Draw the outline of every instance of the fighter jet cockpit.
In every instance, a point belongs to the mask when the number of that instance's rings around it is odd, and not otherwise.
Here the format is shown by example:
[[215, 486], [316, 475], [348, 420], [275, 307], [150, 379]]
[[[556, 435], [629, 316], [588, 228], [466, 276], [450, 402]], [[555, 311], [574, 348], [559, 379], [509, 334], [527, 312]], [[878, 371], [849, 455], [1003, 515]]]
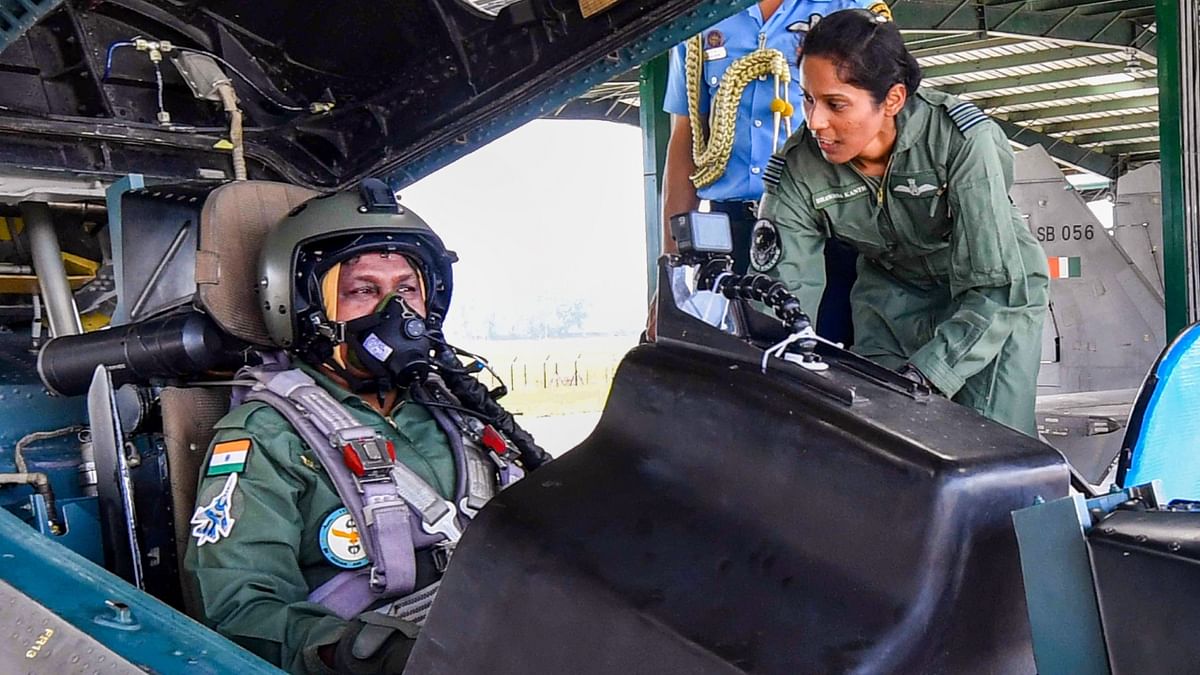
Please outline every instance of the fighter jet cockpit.
[[[1195, 633], [1200, 487], [1194, 440], [1200, 437], [1200, 327], [1167, 339], [1154, 165], [1125, 175], [1113, 234], [1098, 229], [1058, 165], [1037, 144], [1019, 153], [1011, 200], [1052, 262], [1035, 432], [1023, 433], [939, 394], [930, 383], [817, 335], [812, 308], [772, 274], [735, 270], [729, 217], [693, 210], [668, 219], [675, 246], [651, 271], [658, 294], [649, 331], [619, 362], [598, 423], [580, 444], [472, 501], [453, 502], [437, 522], [454, 540], [421, 562], [437, 566], [436, 599], [426, 598], [405, 673], [1069, 673], [1180, 672], [1200, 659]], [[677, 0], [428, 0], [395, 5], [221, 2], [0, 0], [0, 470], [0, 621], [13, 632], [0, 654], [2, 672], [281, 672], [205, 619], [203, 592], [184, 567], [190, 541], [215, 543], [231, 525], [220, 495], [197, 495], [197, 478], [238, 476], [246, 450], [215, 471], [209, 459], [221, 420], [255, 388], [242, 369], [282, 358], [263, 314], [291, 311], [270, 301], [259, 267], [268, 233], [317, 195], [360, 198], [359, 213], [405, 214], [403, 187], [636, 66], [751, 3]], [[356, 476], [358, 514], [375, 514], [368, 480], [394, 478], [395, 450], [326, 432], [324, 443]], [[479, 434], [481, 466], [516, 447]], [[755, 251], [777, 251], [779, 231], [754, 229]], [[372, 589], [381, 583], [375, 567], [357, 567]], [[484, 390], [492, 406], [505, 392]]]

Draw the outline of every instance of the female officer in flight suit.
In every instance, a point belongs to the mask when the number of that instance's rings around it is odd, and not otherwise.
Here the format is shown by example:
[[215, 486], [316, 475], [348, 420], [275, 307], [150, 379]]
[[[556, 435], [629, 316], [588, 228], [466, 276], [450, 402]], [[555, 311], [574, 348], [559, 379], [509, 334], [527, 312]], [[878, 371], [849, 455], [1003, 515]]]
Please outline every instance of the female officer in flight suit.
[[801, 83], [806, 122], [773, 159], [765, 174], [766, 191], [750, 252], [753, 267], [782, 279], [810, 312], [817, 309], [824, 284], [823, 245], [830, 236], [846, 241], [860, 252], [858, 279], [851, 294], [856, 350], [991, 418], [1032, 435], [1035, 431], [1034, 409], [1042, 330], [1048, 299], [1048, 269], [1045, 255], [1007, 195], [1013, 179], [1013, 154], [1004, 133], [974, 105], [919, 86], [921, 74], [894, 24], [865, 10], [848, 10], [827, 15], [808, 35], [800, 57]]

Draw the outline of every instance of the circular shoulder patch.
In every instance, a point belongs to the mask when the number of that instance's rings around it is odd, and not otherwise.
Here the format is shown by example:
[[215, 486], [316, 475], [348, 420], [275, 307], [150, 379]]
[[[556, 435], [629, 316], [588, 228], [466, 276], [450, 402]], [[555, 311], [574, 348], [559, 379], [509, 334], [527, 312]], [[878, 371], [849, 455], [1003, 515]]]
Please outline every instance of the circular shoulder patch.
[[322, 553], [333, 565], [346, 569], [355, 569], [363, 567], [369, 563], [358, 529], [346, 507], [341, 507], [328, 515], [322, 525], [319, 536]]
[[752, 230], [750, 258], [751, 267], [758, 272], [765, 272], [773, 268], [781, 258], [782, 253], [779, 235], [777, 228], [769, 219], [759, 219]]

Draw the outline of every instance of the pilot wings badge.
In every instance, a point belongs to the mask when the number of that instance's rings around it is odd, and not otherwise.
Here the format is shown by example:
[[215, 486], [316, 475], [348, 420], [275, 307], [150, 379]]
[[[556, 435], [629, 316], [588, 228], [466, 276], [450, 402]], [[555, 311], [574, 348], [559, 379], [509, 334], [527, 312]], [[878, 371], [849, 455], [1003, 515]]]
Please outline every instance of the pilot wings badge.
[[935, 191], [938, 189], [936, 185], [926, 183], [917, 186], [916, 180], [912, 178], [907, 178], [907, 184], [898, 184], [892, 187], [893, 192], [905, 194], [915, 197], [919, 197], [928, 192]]
[[197, 507], [190, 521], [194, 526], [191, 531], [191, 535], [197, 540], [197, 546], [201, 546], [207, 543], [215, 543], [224, 537], [229, 536], [235, 520], [232, 514], [232, 499], [234, 490], [237, 484], [238, 473], [231, 473], [220, 491], [208, 505]]

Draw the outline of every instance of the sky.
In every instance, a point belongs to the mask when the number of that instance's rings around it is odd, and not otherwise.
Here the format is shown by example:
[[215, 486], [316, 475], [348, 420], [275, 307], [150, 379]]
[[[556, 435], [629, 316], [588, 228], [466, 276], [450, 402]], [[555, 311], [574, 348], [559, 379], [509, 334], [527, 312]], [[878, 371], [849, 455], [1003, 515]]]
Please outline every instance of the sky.
[[555, 318], [559, 309], [581, 303], [585, 315], [577, 332], [600, 334], [636, 334], [643, 328], [646, 314], [645, 248], [641, 134], [637, 127], [602, 121], [536, 120], [401, 191], [401, 203], [423, 217], [458, 255], [453, 303], [447, 323], [447, 335], [482, 336], [490, 319], [502, 330], [536, 329], [536, 319]]

